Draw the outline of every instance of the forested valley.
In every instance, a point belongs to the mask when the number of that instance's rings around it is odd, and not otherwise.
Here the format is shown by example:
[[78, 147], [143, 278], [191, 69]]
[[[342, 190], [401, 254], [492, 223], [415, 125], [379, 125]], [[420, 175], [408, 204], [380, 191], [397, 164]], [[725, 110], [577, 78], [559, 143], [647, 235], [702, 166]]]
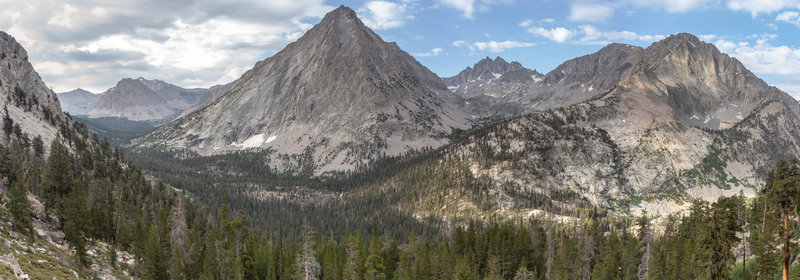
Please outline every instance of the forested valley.
[[[113, 264], [116, 250], [132, 252], [137, 257], [132, 276], [147, 279], [544, 279], [776, 279], [783, 271], [782, 266], [787, 265], [790, 278], [800, 277], [799, 267], [795, 262], [798, 248], [795, 237], [798, 229], [797, 201], [800, 172], [797, 160], [780, 161], [770, 173], [768, 182], [756, 198], [726, 197], [714, 203], [695, 201], [687, 214], [657, 217], [646, 214], [637, 219], [617, 217], [599, 209], [585, 207], [568, 215], [547, 214], [516, 220], [488, 217], [457, 223], [438, 222], [419, 227], [426, 230], [391, 230], [387, 227], [352, 224], [339, 233], [334, 230], [309, 226], [308, 221], [294, 221], [303, 228], [295, 235], [269, 235], [271, 225], [262, 223], [255, 228], [242, 211], [230, 206], [225, 197], [219, 199], [220, 207], [208, 206], [187, 193], [170, 187], [146, 175], [106, 142], [95, 139], [81, 124], [73, 122], [61, 126], [71, 137], [53, 143], [46, 158], [41, 140], [29, 140], [14, 135], [13, 123], [5, 135], [10, 144], [0, 149], [3, 177], [8, 178], [10, 189], [4, 204], [11, 216], [2, 216], [11, 223], [13, 230], [30, 239], [37, 238], [32, 228], [31, 204], [24, 194], [30, 192], [42, 200], [51, 223], [59, 225], [75, 257], [70, 261], [83, 268], [87, 268], [86, 247], [97, 242], [106, 242], [113, 248], [108, 257]], [[369, 212], [371, 204], [359, 206]]]

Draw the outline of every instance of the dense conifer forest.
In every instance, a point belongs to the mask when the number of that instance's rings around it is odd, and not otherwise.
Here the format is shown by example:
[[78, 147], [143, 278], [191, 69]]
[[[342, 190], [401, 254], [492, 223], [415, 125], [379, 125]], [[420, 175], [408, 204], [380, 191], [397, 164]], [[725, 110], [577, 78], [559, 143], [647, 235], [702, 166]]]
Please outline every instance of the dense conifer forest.
[[[31, 206], [25, 194], [29, 192], [37, 196], [45, 205], [49, 221], [62, 229], [78, 267], [87, 268], [86, 247], [94, 242], [105, 242], [137, 256], [136, 276], [145, 279], [521, 279], [777, 279], [785, 270], [792, 279], [800, 276], [796, 262], [798, 218], [797, 198], [800, 185], [800, 168], [796, 160], [781, 160], [769, 174], [768, 182], [755, 198], [725, 197], [713, 203], [694, 201], [687, 214], [657, 217], [646, 214], [636, 219], [628, 219], [588, 206], [564, 215], [549, 214], [514, 220], [491, 217], [458, 222], [418, 221], [390, 213], [369, 214], [379, 202], [366, 199], [353, 201], [337, 210], [353, 209], [338, 215], [364, 215], [365, 219], [351, 218], [348, 224], [325, 228], [320, 219], [338, 219], [335, 213], [314, 217], [337, 209], [320, 207], [309, 210], [298, 204], [281, 210], [277, 204], [257, 223], [250, 222], [245, 212], [247, 205], [233, 205], [224, 195], [214, 204], [203, 203], [214, 197], [199, 198], [185, 191], [173, 188], [147, 175], [126, 159], [119, 150], [92, 135], [79, 123], [69, 122], [60, 127], [66, 136], [51, 143], [48, 155], [40, 139], [28, 140], [13, 134], [13, 123], [4, 136], [9, 144], [0, 147], [0, 174], [10, 188], [4, 205], [11, 214], [14, 230], [33, 240]], [[336, 192], [350, 179], [337, 179], [336, 183], [316, 182]], [[279, 218], [291, 211], [306, 213], [305, 219], [289, 221]], [[291, 229], [283, 223], [292, 223], [300, 229], [296, 232], [279, 232]], [[357, 178], [381, 177], [377, 173]], [[408, 163], [386, 161], [387, 165]], [[413, 161], [425, 161], [425, 155]]]

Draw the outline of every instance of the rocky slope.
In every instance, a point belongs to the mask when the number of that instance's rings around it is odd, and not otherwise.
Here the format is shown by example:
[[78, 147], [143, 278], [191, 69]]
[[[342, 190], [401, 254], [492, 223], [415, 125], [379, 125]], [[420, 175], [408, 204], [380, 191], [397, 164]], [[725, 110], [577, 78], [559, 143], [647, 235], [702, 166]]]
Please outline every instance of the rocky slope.
[[545, 75], [523, 67], [518, 62], [508, 63], [498, 57], [494, 62], [488, 58], [480, 61], [472, 68], [467, 68], [456, 76], [444, 79], [451, 91], [465, 99], [464, 107], [475, 117], [490, 120], [515, 116], [525, 113], [538, 112], [552, 108], [557, 108], [581, 102], [603, 93], [635, 71], [642, 58], [643, 48], [615, 43], [607, 46], [595, 53], [567, 61]]
[[452, 108], [439, 97], [439, 92], [447, 94], [445, 84], [438, 77], [393, 43], [384, 42], [379, 36], [366, 27], [350, 8], [341, 6], [325, 16], [322, 21], [284, 49], [266, 60], [259, 62], [247, 72], [218, 100], [205, 108], [182, 118], [140, 139], [137, 144], [141, 147], [152, 146], [191, 149], [203, 155], [250, 149], [270, 149], [274, 151], [272, 158], [274, 166], [280, 169], [289, 170], [311, 165], [317, 174], [328, 171], [347, 170], [385, 155], [399, 155], [411, 149], [439, 146], [447, 142], [447, 136], [453, 128], [466, 128], [467, 121], [462, 112]]
[[[59, 134], [58, 125], [65, 122], [67, 118], [63, 115], [57, 95], [47, 87], [28, 61], [28, 55], [24, 48], [12, 37], [6, 33], [0, 31], [0, 83], [0, 101], [3, 105], [0, 114], [9, 117], [13, 128], [12, 132], [18, 139], [29, 142], [37, 137], [41, 138], [43, 143], [50, 144]], [[0, 143], [7, 141], [10, 137], [1, 137]]]
[[[542, 87], [565, 84], [576, 94], [576, 82], [609, 89], [575, 104], [519, 117], [480, 129], [441, 150], [436, 165], [425, 170], [443, 170], [464, 178], [445, 192], [444, 200], [424, 206], [402, 204], [420, 217], [432, 215], [453, 218], [492, 212], [510, 215], [528, 215], [541, 209], [562, 210], [588, 202], [635, 214], [643, 208], [653, 215], [680, 210], [688, 199], [699, 198], [714, 201], [720, 196], [740, 194], [751, 195], [764, 184], [767, 172], [779, 158], [800, 156], [800, 109], [796, 100], [759, 79], [736, 60], [689, 34], [677, 34], [655, 43], [644, 50], [615, 45], [613, 49], [625, 48], [629, 55], [606, 65], [617, 65], [634, 57], [637, 62], [600, 76], [595, 72], [582, 79], [574, 70], [579, 61], [568, 62], [544, 77]], [[407, 188], [405, 173], [413, 173], [413, 167], [380, 185], [379, 191]]]
[[61, 105], [63, 111], [71, 114], [72, 115], [81, 115], [96, 102], [99, 100], [102, 95], [98, 94], [94, 94], [90, 92], [80, 88], [74, 90], [57, 94], [59, 98]]
[[102, 97], [84, 113], [91, 118], [107, 117], [116, 117], [139, 121], [148, 120], [160, 120], [173, 118], [196, 102], [208, 89], [186, 89], [158, 80], [149, 80], [142, 78], [134, 79], [126, 78], [119, 81], [116, 86], [111, 88], [104, 92]]
[[227, 84], [214, 86], [208, 89], [208, 91], [200, 97], [197, 101], [182, 112], [179, 117], [183, 117], [192, 113], [193, 112], [203, 108], [215, 101], [220, 97], [232, 87], [234, 83], [232, 82]]
[[[3, 103], [4, 127], [8, 122], [13, 128], [9, 134], [0, 137], [0, 141], [5, 159], [4, 164], [10, 162], [10, 166], [3, 166], [7, 172], [13, 172], [37, 157], [34, 162], [43, 162], [38, 157], [46, 158], [49, 153], [50, 143], [58, 141], [65, 145], [71, 153], [99, 150], [101, 146], [83, 125], [74, 121], [62, 112], [57, 95], [42, 80], [28, 60], [28, 56], [24, 48], [9, 34], [0, 31], [0, 97]], [[8, 196], [11, 178], [0, 173], [0, 279], [64, 279], [68, 278], [87, 279], [93, 276], [102, 279], [128, 279], [136, 263], [135, 257], [123, 251], [116, 251], [117, 266], [110, 265], [108, 259], [110, 248], [105, 242], [94, 242], [88, 247], [90, 266], [80, 271], [74, 259], [74, 250], [66, 244], [64, 233], [60, 230], [58, 221], [44, 212], [44, 207], [30, 191], [25, 196], [30, 205], [33, 238], [29, 238], [16, 231], [9, 208], [10, 200]], [[37, 151], [37, 139], [41, 139], [43, 151]], [[35, 177], [31, 177], [31, 181], [40, 181], [37, 172]], [[25, 170], [30, 173], [40, 171]], [[21, 157], [19, 153], [28, 155]], [[26, 174], [21, 172], [15, 174]]]

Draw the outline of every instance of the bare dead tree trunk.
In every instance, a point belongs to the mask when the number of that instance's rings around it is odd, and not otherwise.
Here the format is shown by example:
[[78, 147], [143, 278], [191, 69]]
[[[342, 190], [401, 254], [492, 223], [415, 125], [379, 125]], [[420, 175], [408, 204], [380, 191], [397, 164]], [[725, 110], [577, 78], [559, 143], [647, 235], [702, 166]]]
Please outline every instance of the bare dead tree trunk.
[[552, 221], [549, 221], [547, 225], [546, 240], [547, 246], [546, 259], [547, 257], [546, 264], [546, 268], [545, 279], [550, 280], [551, 274], [551, 269], [553, 264], [554, 254], [554, 243], [552, 229]]
[[784, 235], [785, 241], [784, 239], [783, 258], [783, 280], [788, 280], [789, 264], [790, 260], [789, 249], [789, 244], [791, 237], [789, 231], [789, 209], [784, 208], [784, 214], [783, 212], [784, 220]]

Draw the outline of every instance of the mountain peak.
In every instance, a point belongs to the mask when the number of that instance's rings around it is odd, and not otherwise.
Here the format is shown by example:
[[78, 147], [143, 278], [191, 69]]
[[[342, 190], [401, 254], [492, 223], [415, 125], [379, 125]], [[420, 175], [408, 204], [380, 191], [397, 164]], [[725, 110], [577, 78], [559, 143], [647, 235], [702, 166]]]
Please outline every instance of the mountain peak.
[[664, 39], [663, 41], [672, 41], [691, 42], [702, 42], [699, 38], [692, 34], [688, 33], [676, 33], [678, 34], [673, 34]]
[[[370, 161], [378, 155], [392, 155], [404, 153], [410, 148], [439, 146], [447, 140], [438, 135], [448, 135], [453, 127], [466, 127], [467, 121], [463, 112], [452, 109], [437, 93], [446, 89], [442, 80], [394, 43], [388, 43], [362, 23], [351, 8], [341, 6], [324, 16], [320, 23], [310, 29], [296, 41], [266, 60], [258, 62], [254, 68], [248, 71], [225, 93], [210, 105], [157, 130], [142, 145], [150, 145], [162, 140], [169, 145], [194, 149], [203, 155], [229, 151], [272, 147], [278, 155], [297, 155], [304, 145], [313, 152], [313, 165], [321, 171], [346, 170]], [[275, 158], [277, 168], [290, 171], [296, 163]], [[185, 135], [193, 135], [190, 141]]]
[[355, 11], [347, 6], [342, 5], [330, 12], [325, 15], [319, 25], [327, 26], [333, 24], [340, 26], [365, 27], [364, 25], [358, 17]]
[[344, 5], [341, 5], [335, 9], [327, 14], [326, 15], [325, 17], [332, 16], [343, 16], [351, 18], [357, 18], [356, 14], [354, 10]]

